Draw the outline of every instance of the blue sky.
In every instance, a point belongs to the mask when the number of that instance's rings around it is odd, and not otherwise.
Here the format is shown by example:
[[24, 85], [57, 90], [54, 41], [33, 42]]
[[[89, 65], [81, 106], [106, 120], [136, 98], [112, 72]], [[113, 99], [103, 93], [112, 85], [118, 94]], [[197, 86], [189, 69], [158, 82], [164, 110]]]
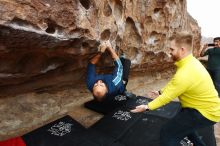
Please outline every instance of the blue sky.
[[187, 0], [187, 7], [188, 11], [194, 19], [196, 19], [200, 27], [201, 27], [202, 35], [206, 37], [215, 37], [220, 36], [220, 0]]

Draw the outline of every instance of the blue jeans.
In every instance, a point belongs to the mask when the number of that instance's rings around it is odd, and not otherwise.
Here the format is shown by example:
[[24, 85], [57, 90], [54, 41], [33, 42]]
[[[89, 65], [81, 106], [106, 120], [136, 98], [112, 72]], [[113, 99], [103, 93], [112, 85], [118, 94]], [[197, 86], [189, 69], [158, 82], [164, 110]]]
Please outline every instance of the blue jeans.
[[161, 128], [160, 135], [160, 146], [178, 146], [180, 142], [184, 137], [188, 136], [191, 141], [193, 142], [194, 146], [206, 146], [206, 145], [199, 137], [199, 136], [197, 132], [198, 129], [203, 128], [214, 125], [216, 123], [214, 122], [209, 120], [200, 114], [197, 110], [188, 108], [183, 108], [176, 116], [169, 121]]
[[220, 96], [220, 68], [218, 69], [207, 69], [212, 79], [214, 84], [219, 96]]

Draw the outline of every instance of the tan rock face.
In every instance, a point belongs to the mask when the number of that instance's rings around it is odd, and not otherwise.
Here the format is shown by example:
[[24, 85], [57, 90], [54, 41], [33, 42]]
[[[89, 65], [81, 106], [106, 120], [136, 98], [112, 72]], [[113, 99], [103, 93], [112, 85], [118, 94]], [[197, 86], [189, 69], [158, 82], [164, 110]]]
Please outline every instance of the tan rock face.
[[[97, 53], [97, 47], [101, 41], [109, 40], [119, 54], [124, 53], [132, 62], [131, 79], [128, 84], [128, 90], [140, 95], [145, 95], [148, 90], [157, 90], [161, 88], [154, 80], [158, 78], [157, 82], [163, 83], [162, 78], [168, 78], [173, 71], [172, 63], [168, 55], [168, 38], [174, 33], [185, 29], [194, 35], [194, 54], [197, 55], [200, 43], [200, 29], [197, 23], [186, 11], [186, 0], [0, 0], [0, 109], [0, 140], [22, 135], [57, 118], [63, 114], [70, 113], [74, 118], [82, 123], [87, 127], [99, 119], [100, 115], [94, 114], [82, 107], [82, 104], [92, 98], [85, 86], [86, 66], [88, 61], [93, 55]], [[99, 65], [103, 67], [98, 70], [102, 72], [107, 72], [111, 71], [111, 59], [108, 53], [105, 53]], [[19, 93], [33, 92], [42, 93], [40, 94], [33, 93], [23, 94]], [[20, 94], [13, 97], [9, 95]]]
[[[126, 56], [132, 60], [132, 73], [145, 72], [151, 72], [153, 71], [162, 72], [172, 67], [170, 59], [168, 55], [168, 38], [175, 32], [186, 30], [193, 33], [195, 38], [194, 45], [194, 54], [197, 55], [200, 43], [200, 29], [197, 23], [186, 11], [186, 0], [89, 0], [0, 0], [0, 96], [33, 91], [40, 92], [62, 87], [66, 85], [74, 85], [77, 89], [77, 84], [84, 83], [87, 62], [97, 51], [97, 47], [101, 41], [110, 40], [113, 47], [117, 50], [120, 55], [123, 51]], [[110, 70], [110, 58], [105, 53], [102, 65], [106, 65], [105, 69]]]

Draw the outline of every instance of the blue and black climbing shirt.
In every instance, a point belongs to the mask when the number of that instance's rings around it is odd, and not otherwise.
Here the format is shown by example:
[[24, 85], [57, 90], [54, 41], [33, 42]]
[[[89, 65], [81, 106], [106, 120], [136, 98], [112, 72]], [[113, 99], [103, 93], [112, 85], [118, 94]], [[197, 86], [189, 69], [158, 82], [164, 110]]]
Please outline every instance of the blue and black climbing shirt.
[[88, 64], [87, 69], [87, 81], [86, 79], [87, 84], [87, 88], [92, 92], [93, 87], [95, 83], [99, 80], [102, 80], [106, 85], [108, 89], [107, 97], [109, 96], [113, 97], [119, 94], [121, 94], [123, 93], [125, 89], [124, 85], [122, 81], [123, 67], [121, 62], [120, 59], [118, 59], [114, 61], [115, 67], [112, 73], [113, 74], [96, 74], [96, 68], [94, 64], [90, 63]]

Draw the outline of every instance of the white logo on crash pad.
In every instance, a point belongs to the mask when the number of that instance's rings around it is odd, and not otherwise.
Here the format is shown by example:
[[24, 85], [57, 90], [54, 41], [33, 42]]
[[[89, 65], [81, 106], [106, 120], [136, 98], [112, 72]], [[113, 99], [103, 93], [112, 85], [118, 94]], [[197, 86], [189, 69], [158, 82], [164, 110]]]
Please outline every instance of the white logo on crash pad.
[[126, 100], [126, 96], [122, 95], [117, 95], [116, 97], [115, 95], [115, 100], [118, 101], [122, 101]]
[[141, 104], [139, 105], [146, 104], [149, 102], [145, 99], [137, 99], [136, 103]]
[[59, 124], [55, 124], [49, 129], [47, 130], [52, 133], [51, 134], [51, 135], [62, 136], [66, 135], [66, 134], [71, 132], [71, 127], [73, 124], [62, 122], [57, 123]]
[[180, 141], [181, 146], [193, 146], [193, 144], [186, 136], [184, 139]]
[[112, 117], [118, 119], [119, 120], [126, 121], [130, 119], [131, 119], [131, 117], [130, 112], [124, 111], [118, 110], [120, 111], [118, 111], [115, 113], [114, 114]]

